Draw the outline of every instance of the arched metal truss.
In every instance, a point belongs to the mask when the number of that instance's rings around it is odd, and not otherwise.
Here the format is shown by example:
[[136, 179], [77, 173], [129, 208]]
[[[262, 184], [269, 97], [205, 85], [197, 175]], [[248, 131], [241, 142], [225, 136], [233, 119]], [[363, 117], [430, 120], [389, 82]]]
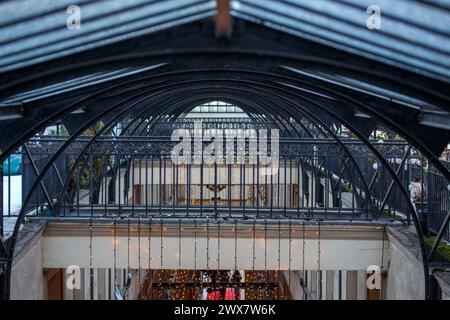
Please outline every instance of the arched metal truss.
[[[371, 219], [379, 217], [374, 204], [376, 197], [355, 156], [355, 149], [336, 133], [336, 128], [343, 126], [350, 130], [364, 152], [372, 154], [387, 173], [403, 198], [420, 240], [427, 298], [431, 298], [429, 273], [436, 249], [449, 222], [450, 214], [445, 217], [431, 251], [426, 248], [420, 219], [406, 187], [399, 177], [399, 172], [412, 148], [425, 157], [450, 182], [450, 171], [438, 158], [450, 137], [448, 128], [424, 126], [419, 120], [426, 113], [450, 111], [449, 83], [429, 78], [409, 71], [312, 43], [308, 41], [301, 45], [295, 44], [296, 38], [248, 23], [246, 27], [250, 35], [231, 39], [226, 43], [211, 40], [207, 31], [195, 36], [198, 47], [180, 50], [175, 48], [193, 39], [178, 39], [177, 28], [153, 36], [171, 50], [161, 50], [160, 44], [152, 45], [145, 39], [128, 39], [122, 45], [95, 49], [90, 51], [0, 74], [0, 102], [14, 109], [19, 99], [18, 119], [6, 121], [0, 130], [1, 162], [23, 145], [32, 144], [34, 135], [49, 125], [60, 121], [68, 127], [70, 136], [49, 145], [52, 155], [34, 180], [24, 200], [12, 235], [6, 243], [6, 273], [2, 274], [1, 298], [8, 298], [14, 252], [20, 226], [26, 215], [31, 198], [57, 160], [71, 147], [76, 159], [62, 185], [55, 210], [60, 209], [67, 197], [70, 180], [80, 166], [89, 166], [89, 156], [95, 154], [94, 147], [104, 144], [106, 149], [121, 139], [140, 137], [145, 141], [158, 144], [153, 135], [158, 124], [162, 122], [175, 123], [184, 114], [199, 104], [213, 100], [220, 100], [238, 105], [248, 114], [253, 124], [268, 121], [267, 127], [279, 129], [283, 138], [294, 138], [299, 143], [316, 143], [323, 139], [334, 145], [340, 154], [347, 159], [344, 170], [353, 187], [366, 196], [362, 204], [372, 212]], [[377, 126], [401, 135], [407, 143], [400, 148], [402, 161], [399, 167], [392, 166], [382, 144], [368, 138]], [[126, 67], [145, 68], [142, 72], [100, 83], [92, 83], [85, 87], [70, 86], [58, 92], [58, 84], [91, 74], [119, 70]], [[349, 78], [396, 94], [395, 98], [368, 89], [364, 90], [322, 75], [332, 75], [345, 79]], [[101, 120], [104, 126], [90, 137], [80, 140], [85, 130]], [[112, 130], [119, 123], [127, 123], [121, 135], [105, 142]], [[270, 44], [275, 45], [278, 36], [283, 44], [278, 51], [271, 49]], [[193, 23], [191, 28], [202, 30], [204, 24]], [[411, 108], [411, 101], [420, 101], [420, 108]], [[130, 48], [138, 48], [131, 53], [124, 51]], [[307, 162], [299, 153], [302, 164]]]

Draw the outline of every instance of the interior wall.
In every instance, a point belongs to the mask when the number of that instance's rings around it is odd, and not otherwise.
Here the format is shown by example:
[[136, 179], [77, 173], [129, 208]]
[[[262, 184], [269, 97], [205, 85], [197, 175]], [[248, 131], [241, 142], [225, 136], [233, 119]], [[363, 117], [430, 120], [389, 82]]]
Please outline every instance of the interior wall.
[[[267, 239], [257, 238], [253, 241], [249, 230], [246, 238], [241, 235], [235, 242], [235, 238], [225, 237], [218, 238], [212, 231], [208, 240], [204, 237], [179, 236], [153, 236], [149, 239], [147, 235], [142, 235], [139, 240], [136, 236], [127, 237], [119, 236], [115, 239], [111, 236], [94, 236], [92, 240], [93, 268], [109, 268], [114, 264], [119, 268], [178, 269], [201, 269], [232, 269], [237, 268], [247, 270], [262, 270], [266, 268], [270, 270], [300, 270], [304, 268], [310, 270], [317, 270], [320, 266], [320, 270], [365, 270], [369, 265], [380, 264], [382, 257], [387, 258], [387, 244], [385, 244], [385, 253], [382, 254], [383, 241], [379, 239], [320, 239], [320, 256], [317, 239], [305, 239], [303, 244], [302, 238], [282, 239]], [[46, 236], [43, 253], [44, 259], [43, 263], [46, 268], [64, 268], [69, 265], [77, 265], [84, 269], [90, 267], [90, 241], [88, 236]], [[194, 262], [194, 252], [197, 257]]]
[[400, 230], [396, 230], [391, 227], [388, 232], [389, 242], [389, 264], [386, 295], [387, 300], [421, 300], [425, 299], [425, 285], [423, 267], [421, 261], [420, 253], [417, 239], [416, 238], [417, 246], [413, 247], [414, 243], [408, 242], [411, 240], [408, 234], [401, 233]]
[[32, 238], [23, 240], [28, 240], [24, 246], [19, 250], [14, 259], [12, 271], [11, 288], [11, 300], [41, 300], [47, 298], [46, 287], [46, 283], [43, 271], [42, 248], [43, 244], [42, 231], [32, 234], [27, 234]]
[[[41, 231], [32, 223], [25, 225], [13, 266], [11, 289], [11, 299], [46, 299], [47, 295], [44, 268], [63, 268], [69, 265], [76, 264], [83, 268], [89, 267], [89, 237], [59, 236], [43, 236]], [[415, 244], [416, 239], [413, 233], [402, 232], [403, 228], [388, 228], [388, 236], [385, 240], [384, 266], [389, 270], [386, 283], [383, 287], [383, 296], [389, 300], [405, 299], [410, 300], [425, 299], [423, 271], [418, 248]], [[264, 256], [264, 240], [257, 238], [254, 249], [252, 236], [238, 238], [237, 257], [238, 267], [244, 269], [258, 269], [263, 269], [265, 264], [270, 269], [295, 270], [302, 269], [302, 244], [298, 238], [282, 239], [280, 245], [277, 239], [267, 239], [267, 252], [276, 252], [280, 246], [280, 266], [277, 261], [278, 255], [274, 254], [265, 261]], [[320, 270], [363, 270], [368, 265], [381, 263], [381, 249], [383, 242], [379, 240], [321, 239]], [[197, 238], [197, 268], [218, 268], [220, 263], [220, 268], [234, 268], [234, 239], [225, 237], [219, 242], [211, 233], [208, 245], [205, 238]], [[151, 237], [151, 265], [152, 269], [167, 268], [176, 268], [180, 266], [179, 254], [180, 238], [166, 235], [161, 243], [161, 237]], [[113, 255], [113, 237], [98, 236], [93, 238], [94, 268], [108, 268], [114, 260]], [[137, 246], [141, 248], [142, 269], [149, 262], [148, 237], [143, 236], [139, 246], [135, 236], [130, 239], [130, 258], [133, 268], [137, 268], [138, 254]], [[305, 270], [317, 270], [318, 239], [305, 239]], [[183, 236], [181, 244], [181, 267], [190, 269], [194, 263], [192, 257], [194, 239]], [[116, 243], [117, 267], [127, 268], [128, 239], [124, 237], [117, 237]], [[163, 246], [163, 260], [161, 266], [161, 246]], [[324, 281], [328, 284], [328, 278], [324, 272]], [[358, 295], [354, 297], [358, 299], [366, 298]], [[363, 292], [361, 287], [356, 292]], [[216, 251], [220, 247], [220, 254]], [[255, 253], [255, 260], [251, 259]]]

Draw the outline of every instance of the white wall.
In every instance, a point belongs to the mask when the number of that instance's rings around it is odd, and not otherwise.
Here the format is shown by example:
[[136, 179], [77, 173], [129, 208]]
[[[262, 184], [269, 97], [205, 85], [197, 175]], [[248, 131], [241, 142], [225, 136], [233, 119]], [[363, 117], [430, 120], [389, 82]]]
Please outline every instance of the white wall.
[[423, 300], [425, 297], [425, 288], [423, 266], [422, 266], [419, 254], [418, 247], [412, 250], [403, 244], [401, 238], [397, 238], [389, 231], [389, 264], [387, 284], [386, 295], [386, 299], [391, 300]]
[[[140, 239], [140, 249], [141, 265], [138, 264], [138, 237], [132, 237], [128, 246], [128, 237], [116, 237], [116, 257], [114, 261], [114, 240], [112, 236], [94, 236], [92, 241], [93, 267], [98, 268], [110, 268], [115, 261], [117, 268], [128, 268], [128, 253], [131, 268], [170, 269], [235, 269], [235, 255], [237, 258], [237, 268], [243, 270], [264, 270], [266, 265], [267, 270], [301, 270], [303, 266], [303, 255], [305, 269], [317, 270], [319, 261], [321, 270], [366, 270], [367, 266], [380, 263], [382, 254], [381, 250], [383, 242], [379, 240], [321, 239], [320, 244], [320, 260], [318, 250], [318, 241], [314, 239], [305, 239], [305, 252], [301, 238], [290, 239], [284, 238], [279, 243], [278, 239], [269, 239], [255, 238], [255, 248], [251, 237], [237, 239], [237, 248], [235, 252], [235, 238], [225, 237], [217, 238], [212, 232], [208, 241], [205, 237], [197, 237], [196, 242], [192, 236], [181, 238], [181, 251], [179, 251], [180, 239], [176, 236], [163, 236], [162, 241], [160, 236], [152, 236], [149, 243], [148, 237], [143, 235]], [[90, 267], [89, 236], [46, 236], [44, 240], [43, 253], [43, 265], [47, 268], [63, 268], [69, 265], [78, 265], [83, 268]], [[384, 257], [387, 258], [387, 243], [385, 243], [385, 250]], [[280, 264], [277, 263], [280, 255]]]
[[15, 258], [13, 264], [11, 284], [11, 300], [38, 300], [46, 298], [46, 284], [43, 273], [42, 252], [42, 246], [43, 240], [40, 233], [31, 239]]

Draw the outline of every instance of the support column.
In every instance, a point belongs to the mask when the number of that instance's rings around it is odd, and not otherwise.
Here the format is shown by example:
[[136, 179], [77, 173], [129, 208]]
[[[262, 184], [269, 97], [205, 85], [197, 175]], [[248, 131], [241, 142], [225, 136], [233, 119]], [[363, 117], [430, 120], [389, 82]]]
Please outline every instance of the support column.
[[347, 300], [357, 300], [357, 271], [347, 271]]
[[326, 288], [325, 299], [328, 300], [333, 300], [334, 286], [334, 271], [326, 271]]
[[105, 269], [99, 268], [98, 270], [97, 268], [98, 287], [98, 300], [106, 300], [105, 295], [106, 291], [105, 286], [106, 288], [105, 273]]
[[318, 294], [317, 283], [318, 279], [317, 278], [317, 271], [310, 271], [310, 284], [308, 287], [311, 291], [311, 292], [313, 299], [317, 300], [317, 292]]
[[93, 295], [94, 296], [90, 298], [93, 300], [99, 300], [99, 277], [98, 273], [99, 269], [95, 268], [93, 270], [93, 274], [92, 285], [93, 287], [91, 291]]
[[83, 276], [83, 281], [82, 281], [84, 289], [83, 293], [84, 293], [82, 300], [90, 300], [91, 298], [91, 292], [92, 292], [90, 284], [90, 269], [88, 268], [84, 268], [82, 272]]
[[367, 275], [366, 271], [360, 270], [361, 271], [357, 271], [357, 299], [360, 300], [367, 300], [367, 287], [366, 283]]

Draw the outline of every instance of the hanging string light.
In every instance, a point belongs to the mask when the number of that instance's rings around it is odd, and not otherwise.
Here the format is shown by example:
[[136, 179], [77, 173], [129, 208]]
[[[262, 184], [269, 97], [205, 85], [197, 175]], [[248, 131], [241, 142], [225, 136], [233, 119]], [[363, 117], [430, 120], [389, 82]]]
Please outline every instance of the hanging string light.
[[317, 262], [318, 270], [317, 272], [318, 276], [318, 300], [322, 300], [322, 283], [323, 279], [322, 278], [320, 262], [321, 255], [320, 238], [321, 236], [320, 231], [321, 233], [320, 226], [320, 220], [317, 220], [317, 226], [318, 250], [318, 258]]
[[256, 254], [255, 250], [256, 246], [256, 217], [254, 221], [253, 219], [252, 240], [252, 265], [254, 281], [253, 284], [253, 299], [257, 298], [256, 297], [255, 295], [256, 291], [256, 284], [255, 279], [256, 281], [255, 272], [255, 266]]
[[305, 222], [306, 221], [302, 220], [302, 277], [300, 285], [302, 286], [303, 290], [303, 297], [305, 301], [307, 298], [305, 290], [304, 292], [304, 287], [305, 283], [304, 282], [306, 278], [305, 263], [305, 249], [306, 245], [305, 234]]
[[269, 288], [268, 280], [267, 261], [267, 218], [265, 218], [264, 221], [264, 263], [265, 281], [266, 282], [265, 289], [265, 299], [267, 299], [268, 293], [268, 286]]
[[255, 250], [256, 244], [256, 220], [253, 221], [252, 238], [252, 267], [253, 271], [255, 270], [255, 266], [256, 254]]
[[[288, 254], [289, 258], [288, 263], [288, 289], [292, 288], [291, 287], [291, 269], [292, 257], [291, 253], [292, 245], [292, 232], [293, 232], [291, 224], [291, 219], [289, 219], [289, 239]], [[289, 294], [288, 297], [289, 299]]]
[[217, 232], [218, 237], [217, 244], [217, 273], [219, 277], [219, 293], [222, 293], [222, 281], [220, 269], [220, 243], [221, 231], [220, 222], [221, 221], [217, 220]]
[[160, 300], [164, 299], [163, 298], [164, 290], [163, 292], [162, 281], [163, 281], [162, 278], [162, 274], [163, 270], [161, 268], [158, 273], [158, 288], [157, 292]]
[[198, 298], [197, 281], [197, 221], [198, 220], [194, 219], [194, 278], [193, 280], [194, 284], [195, 296], [195, 300], [199, 299]]
[[[382, 242], [381, 257], [380, 270], [382, 271], [384, 268], [384, 254], [385, 238], [386, 226], [384, 225], [383, 224]], [[379, 291], [379, 299], [382, 300], [382, 290], [384, 289], [382, 285]]]
[[90, 300], [94, 300], [94, 279], [93, 260], [93, 233], [92, 214], [90, 218], [89, 229], [89, 268], [90, 276], [89, 280], [90, 296]]
[[237, 236], [238, 238], [237, 229], [237, 219], [235, 219], [234, 222], [233, 233], [234, 231], [234, 271], [232, 279], [235, 284], [234, 288], [235, 292], [235, 298], [236, 298], [239, 292], [239, 287], [237, 283], [237, 274], [238, 270], [237, 261]]
[[[281, 222], [278, 218], [278, 257], [277, 262], [278, 260], [278, 265], [277, 280], [279, 280], [279, 278], [281, 270]], [[281, 295], [280, 299], [283, 299], [283, 295]]]
[[182, 230], [181, 219], [179, 219], [178, 224], [179, 228], [178, 233], [178, 270], [181, 270], [181, 260], [182, 256], [181, 249], [181, 244], [182, 238], [181, 234]]
[[[163, 223], [160, 215], [159, 221], [159, 225], [160, 245], [160, 268], [158, 280], [158, 285], [159, 299], [163, 299], [164, 293], [164, 287], [163, 289], [162, 284], [163, 278], [162, 280], [163, 272]], [[167, 275], [165, 274], [164, 274], [165, 276]], [[156, 229], [158, 228], [157, 226]]]
[[258, 271], [258, 279], [260, 280], [258, 284], [258, 299], [260, 300], [264, 300], [265, 298], [264, 297], [266, 293], [266, 282], [267, 278], [266, 271], [266, 241], [265, 243], [266, 235], [266, 230], [265, 223], [264, 224], [261, 228], [260, 232], [263, 237], [262, 239], [261, 237], [261, 243], [264, 242], [264, 271]]
[[[149, 275], [151, 268], [151, 243], [152, 225], [152, 218], [149, 214], [148, 219], [148, 269], [146, 273], [146, 282], [147, 286], [151, 285], [150, 284], [149, 279]], [[146, 300], [148, 300], [148, 287], [146, 289]]]
[[234, 269], [237, 270], [237, 240], [238, 236], [237, 231], [237, 221], [235, 218], [234, 223], [234, 229], [233, 227], [234, 235]]
[[[129, 284], [127, 283], [131, 280], [130, 265], [130, 247], [131, 237], [130, 233], [131, 225], [131, 220], [129, 215], [127, 218], [127, 238], [128, 236], [127, 243], [127, 260], [126, 279], [127, 279], [126, 283]], [[125, 299], [128, 299], [128, 290], [126, 290], [125, 293]]]
[[[206, 269], [209, 276], [210, 274], [209, 270], [210, 272], [209, 259], [210, 261], [209, 252], [209, 240], [210, 242], [209, 235], [209, 218], [207, 215], [206, 220], [206, 229], [205, 227], [206, 235], [206, 254], [207, 258], [206, 265]], [[208, 284], [207, 289], [209, 293], [212, 289], [210, 285], [210, 282], [208, 282]]]
[[[138, 285], [140, 289], [139, 292], [142, 292], [143, 286], [144, 285], [141, 281], [141, 243], [140, 226], [141, 216], [138, 216], [137, 236], [138, 240], [138, 247], [137, 245], [138, 251], [138, 255], [137, 259], [138, 265]], [[139, 293], [138, 295], [138, 299], [141, 299], [141, 295]]]
[[185, 275], [184, 271], [181, 270], [182, 248], [182, 236], [181, 234], [183, 230], [181, 219], [178, 219], [178, 269], [176, 272], [176, 276], [177, 286], [176, 294], [177, 300], [184, 298], [185, 294], [185, 286], [181, 284], [185, 282]]
[[164, 250], [163, 241], [163, 222], [161, 218], [160, 219], [160, 268], [163, 269], [163, 248]]
[[114, 216], [113, 223], [113, 279], [114, 291], [118, 286], [117, 265], [117, 235], [116, 224], [117, 222], [115, 217]]

